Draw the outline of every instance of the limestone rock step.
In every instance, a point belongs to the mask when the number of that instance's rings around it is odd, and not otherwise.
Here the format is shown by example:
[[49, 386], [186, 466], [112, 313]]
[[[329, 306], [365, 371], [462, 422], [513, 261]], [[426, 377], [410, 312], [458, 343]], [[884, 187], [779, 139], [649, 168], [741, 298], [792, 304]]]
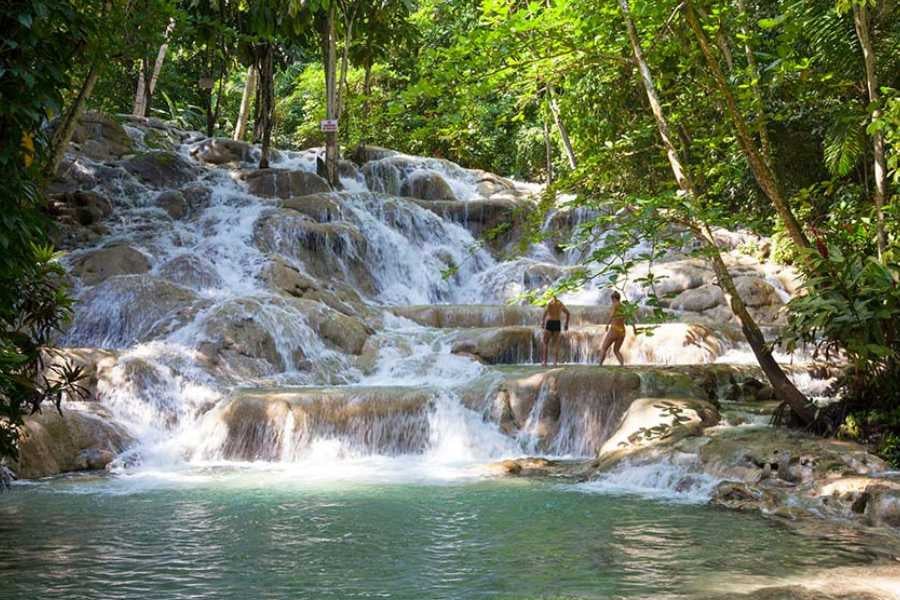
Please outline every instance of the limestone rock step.
[[333, 439], [349, 451], [357, 453], [406, 454], [422, 452], [427, 446], [429, 438], [428, 408], [439, 393], [428, 388], [347, 386], [333, 387], [246, 388], [236, 390], [223, 406], [207, 416], [213, 420], [215, 446], [207, 449], [208, 457], [232, 460], [290, 460], [308, 450], [311, 444], [318, 440]]
[[[706, 364], [714, 362], [731, 350], [747, 348], [738, 329], [727, 326], [710, 327], [698, 324], [666, 323], [650, 328], [637, 326], [646, 333], [635, 336], [631, 327], [620, 350], [627, 364]], [[517, 325], [495, 327], [462, 329], [453, 336], [452, 353], [471, 356], [486, 364], [512, 364], [537, 363], [541, 361], [542, 332], [538, 327]], [[608, 330], [608, 326], [581, 323], [560, 335], [559, 361], [566, 363], [587, 363], [596, 364], [599, 360], [603, 340]], [[615, 357], [611, 348], [607, 357], [608, 364], [615, 364]], [[555, 357], [551, 352], [550, 361]]]
[[[543, 309], [536, 306], [473, 304], [459, 305], [442, 304], [438, 305], [415, 305], [386, 307], [396, 315], [409, 319], [423, 326], [439, 328], [474, 328], [524, 326], [540, 326]], [[594, 305], [592, 306], [568, 306], [571, 313], [570, 328], [608, 323], [610, 314], [610, 305]], [[638, 316], [645, 317], [649, 315], [649, 311], [639, 309]]]

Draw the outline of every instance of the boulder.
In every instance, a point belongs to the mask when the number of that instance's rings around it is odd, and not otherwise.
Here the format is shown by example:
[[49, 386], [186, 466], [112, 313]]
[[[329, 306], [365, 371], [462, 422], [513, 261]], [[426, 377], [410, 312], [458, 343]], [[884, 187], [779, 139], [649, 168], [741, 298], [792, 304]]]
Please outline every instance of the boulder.
[[283, 200], [280, 205], [283, 208], [292, 210], [307, 216], [317, 222], [324, 223], [341, 220], [342, 216], [342, 211], [336, 194], [329, 193], [319, 193]]
[[72, 192], [50, 195], [48, 205], [48, 210], [51, 215], [58, 217], [64, 215], [68, 215], [81, 226], [88, 226], [98, 223], [112, 214], [113, 208], [109, 199], [97, 192], [79, 190]]
[[722, 305], [725, 301], [724, 295], [719, 287], [713, 284], [705, 284], [693, 289], [687, 289], [677, 295], [670, 303], [670, 308], [680, 311], [702, 312], [717, 306]]
[[184, 218], [188, 212], [188, 205], [187, 200], [182, 192], [175, 190], [171, 190], [160, 193], [156, 200], [156, 204], [166, 212], [171, 218], [176, 220]]
[[97, 160], [105, 160], [116, 159], [133, 151], [133, 142], [121, 124], [111, 116], [93, 111], [86, 111], [79, 119], [72, 135], [72, 142], [80, 145], [81, 151], [90, 158]]
[[756, 308], [764, 306], [771, 306], [780, 307], [783, 303], [775, 288], [769, 283], [758, 277], [744, 276], [735, 278], [735, 285], [741, 298], [748, 307]]
[[275, 259], [264, 269], [262, 277], [269, 287], [292, 297], [320, 302], [335, 310], [346, 315], [362, 317], [369, 321], [377, 319], [377, 315], [364, 302], [354, 288], [336, 281], [332, 278], [321, 280], [317, 280], [301, 273], [297, 269], [280, 259]]
[[129, 246], [117, 245], [88, 252], [76, 258], [73, 264], [73, 269], [76, 275], [87, 285], [95, 285], [114, 276], [146, 273], [150, 268], [150, 262], [144, 254]]
[[666, 442], [682, 437], [701, 434], [704, 428], [716, 425], [719, 420], [719, 414], [715, 407], [708, 402], [697, 399], [673, 398], [638, 398], [631, 402], [612, 436], [603, 445], [600, 450], [601, 455], [622, 450], [629, 450]]
[[534, 451], [583, 456], [594, 456], [609, 438], [631, 401], [640, 396], [641, 379], [637, 374], [623, 370], [592, 367], [567, 367], [558, 369], [509, 373], [500, 387], [486, 397], [487, 406], [472, 406], [473, 409], [488, 412], [506, 434], [516, 436]]
[[186, 159], [174, 152], [162, 151], [151, 151], [139, 154], [122, 162], [122, 167], [144, 184], [152, 188], [159, 189], [178, 187], [185, 185], [198, 177], [199, 170]]
[[[215, 370], [239, 377], [256, 377], [282, 371], [289, 367], [279, 350], [278, 345], [273, 335], [273, 328], [266, 320], [266, 315], [262, 313], [258, 301], [249, 298], [228, 301], [216, 307], [202, 322], [203, 339], [198, 348], [203, 356], [203, 361]], [[291, 359], [294, 364], [298, 363], [306, 357], [299, 350]]]
[[900, 528], [900, 482], [894, 481], [883, 481], [867, 487], [865, 492], [868, 497], [865, 508], [865, 515], [868, 523], [879, 528], [885, 526]]
[[279, 209], [260, 218], [254, 226], [254, 240], [258, 248], [265, 252], [280, 254], [301, 267], [306, 275], [321, 280], [336, 280], [367, 294], [375, 294], [376, 282], [365, 260], [368, 249], [366, 239], [354, 225], [340, 221], [320, 223], [289, 209]]
[[216, 165], [233, 164], [250, 161], [253, 147], [246, 142], [233, 140], [228, 138], [208, 138], [193, 146], [190, 151], [191, 155], [203, 162]]
[[188, 213], [195, 214], [205, 209], [211, 204], [212, 192], [209, 188], [201, 185], [190, 185], [179, 190], [185, 199]]
[[40, 413], [26, 417], [20, 438], [20, 459], [12, 466], [19, 478], [38, 478], [69, 472], [104, 468], [133, 441], [123, 428], [106, 418], [86, 411], [64, 408], [61, 414], [53, 408], [47, 407]]
[[368, 162], [379, 160], [390, 157], [400, 155], [397, 151], [392, 150], [376, 146], [366, 145], [359, 145], [350, 153], [349, 158], [358, 165], [362, 165]]
[[457, 200], [455, 195], [452, 189], [443, 176], [436, 172], [428, 170], [415, 170], [402, 183], [400, 191], [400, 195], [416, 198], [428, 201], [440, 200], [449, 201], [453, 201]]
[[158, 271], [159, 276], [179, 285], [195, 290], [213, 289], [222, 287], [224, 283], [212, 263], [205, 258], [192, 254], [185, 254], [176, 257], [163, 264]]
[[257, 196], [286, 199], [294, 198], [331, 191], [331, 187], [324, 179], [313, 173], [300, 170], [274, 169], [266, 169], [247, 171], [243, 171], [240, 176], [247, 186], [249, 192]]
[[117, 359], [117, 354], [111, 351], [97, 348], [61, 348], [53, 350], [45, 360], [44, 375], [51, 381], [55, 381], [58, 377], [56, 369], [63, 368], [67, 365], [82, 368], [82, 378], [78, 383], [85, 394], [74, 397], [69, 396], [64, 398], [65, 401], [73, 402], [77, 401], [92, 402], [98, 401], [98, 385], [105, 371], [114, 365]]

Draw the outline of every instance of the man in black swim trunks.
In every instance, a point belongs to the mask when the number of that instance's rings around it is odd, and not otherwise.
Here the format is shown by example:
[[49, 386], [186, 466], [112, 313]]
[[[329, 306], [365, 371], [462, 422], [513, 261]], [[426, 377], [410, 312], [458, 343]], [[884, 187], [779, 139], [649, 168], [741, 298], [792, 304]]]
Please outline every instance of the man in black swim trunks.
[[[555, 346], [554, 366], [558, 365], [561, 331], [567, 331], [570, 317], [570, 313], [563, 303], [554, 295], [543, 311], [542, 322], [543, 335], [542, 342], [542, 365], [546, 368], [549, 346], [552, 342]], [[564, 312], [565, 316], [565, 323], [563, 327], [561, 321], [561, 317]]]

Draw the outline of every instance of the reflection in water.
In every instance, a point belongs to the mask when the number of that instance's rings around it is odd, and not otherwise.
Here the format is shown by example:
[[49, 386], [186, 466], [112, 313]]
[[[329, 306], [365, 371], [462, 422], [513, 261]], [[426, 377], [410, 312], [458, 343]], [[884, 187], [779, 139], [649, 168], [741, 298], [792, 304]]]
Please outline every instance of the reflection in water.
[[875, 555], [867, 536], [838, 531], [814, 537], [796, 526], [784, 527], [777, 521], [695, 505], [664, 504], [634, 497], [573, 493], [570, 487], [523, 481], [486, 481], [377, 484], [299, 480], [246, 469], [193, 473], [193, 480], [143, 481], [137, 490], [128, 478], [69, 478], [19, 487], [0, 499], [0, 534], [12, 543], [0, 546], [0, 598], [257, 598], [264, 592], [273, 598], [529, 598], [533, 597], [622, 598], [687, 598], [700, 591], [726, 589], [728, 582], [810, 577], [816, 571], [840, 566], [882, 564], [890, 557]]

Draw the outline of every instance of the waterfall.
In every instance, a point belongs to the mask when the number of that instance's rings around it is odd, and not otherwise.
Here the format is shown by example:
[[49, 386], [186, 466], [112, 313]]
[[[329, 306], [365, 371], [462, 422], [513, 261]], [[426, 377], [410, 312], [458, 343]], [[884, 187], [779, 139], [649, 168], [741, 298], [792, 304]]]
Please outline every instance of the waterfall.
[[[273, 170], [256, 171], [257, 148], [230, 141], [226, 144], [169, 127], [170, 138], [182, 140], [172, 152], [150, 150], [142, 123], [127, 126], [139, 154], [104, 164], [76, 154], [69, 173], [78, 186], [109, 199], [112, 213], [63, 259], [76, 283], [75, 319], [61, 339], [62, 346], [107, 349], [112, 361], [97, 371], [97, 411], [123, 426], [135, 441], [115, 465], [124, 470], [241, 462], [320, 466], [358, 460], [416, 460], [421, 465], [477, 464], [522, 453], [582, 457], [595, 455], [634, 396], [618, 379], [582, 381], [579, 374], [542, 379], [537, 388], [519, 392], [522, 406], [503, 400], [522, 365], [538, 362], [540, 308], [512, 304], [522, 293], [546, 288], [567, 276], [603, 242], [607, 232], [592, 232], [587, 249], [577, 249], [578, 233], [598, 213], [568, 205], [550, 214], [543, 225], [548, 241], [533, 244], [523, 256], [508, 257], [508, 249], [478, 237], [481, 232], [514, 219], [512, 211], [541, 191], [539, 187], [464, 168], [445, 160], [415, 157], [384, 150], [362, 165], [340, 160], [340, 189], [334, 190], [314, 174], [321, 149], [272, 152]], [[623, 349], [630, 363], [709, 363], [735, 357], [745, 362], [744, 347], [724, 331], [681, 323], [662, 326], [655, 337], [629, 341]], [[572, 330], [563, 336], [562, 361], [593, 364], [608, 318], [603, 281], [594, 281], [562, 298], [572, 305]], [[637, 258], [646, 248], [638, 243], [628, 255]]]

